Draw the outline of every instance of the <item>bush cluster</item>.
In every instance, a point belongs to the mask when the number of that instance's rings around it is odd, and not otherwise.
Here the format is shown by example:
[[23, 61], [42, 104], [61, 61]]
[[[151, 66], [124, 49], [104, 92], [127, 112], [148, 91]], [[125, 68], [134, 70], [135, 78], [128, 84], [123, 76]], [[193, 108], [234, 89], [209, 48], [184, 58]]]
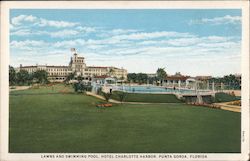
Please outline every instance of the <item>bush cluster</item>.
[[87, 91], [91, 91], [92, 90], [92, 86], [87, 84], [85, 84], [81, 82], [76, 82], [78, 83], [74, 83], [73, 86], [75, 92], [81, 93], [85, 93]]

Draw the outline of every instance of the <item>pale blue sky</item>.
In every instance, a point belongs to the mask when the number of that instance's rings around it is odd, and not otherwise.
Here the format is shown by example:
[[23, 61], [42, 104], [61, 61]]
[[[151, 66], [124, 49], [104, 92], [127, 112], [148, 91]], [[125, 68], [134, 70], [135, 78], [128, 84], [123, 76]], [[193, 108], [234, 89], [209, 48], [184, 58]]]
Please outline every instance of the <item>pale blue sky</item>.
[[208, 10], [197, 10], [155, 9], [147, 10], [143, 9], [139, 10], [71, 10], [43, 10], [39, 9], [33, 10], [10, 10], [10, 37], [11, 65], [16, 66], [20, 64], [27, 65], [43, 64], [54, 65], [67, 65], [71, 55], [70, 48], [75, 47], [81, 56], [85, 56], [87, 65], [110, 66], [122, 67], [128, 69], [128, 72], [139, 72], [154, 73], [158, 67], [164, 67], [170, 75], [179, 72], [186, 75], [206, 75], [221, 76], [227, 74], [240, 73], [241, 43], [241, 10], [224, 9]]

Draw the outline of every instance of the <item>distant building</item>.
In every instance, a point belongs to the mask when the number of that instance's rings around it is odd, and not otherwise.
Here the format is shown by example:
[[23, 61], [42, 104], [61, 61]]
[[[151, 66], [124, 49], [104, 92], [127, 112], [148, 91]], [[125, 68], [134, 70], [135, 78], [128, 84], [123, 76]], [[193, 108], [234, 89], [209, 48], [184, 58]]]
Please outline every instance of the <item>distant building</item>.
[[157, 77], [157, 74], [155, 73], [149, 73], [146, 75], [150, 78]]
[[53, 82], [61, 82], [65, 80], [67, 76], [71, 73], [75, 73], [77, 77], [78, 76], [81, 76], [86, 79], [88, 79], [97, 76], [109, 76], [114, 77], [118, 79], [122, 79], [126, 80], [127, 78], [127, 70], [122, 68], [112, 67], [89, 66], [86, 66], [85, 62], [85, 58], [83, 57], [78, 56], [75, 49], [73, 48], [72, 47], [71, 51], [73, 55], [68, 66], [54, 66], [42, 65], [28, 66], [24, 66], [20, 65], [20, 67], [16, 68], [17, 71], [24, 70], [29, 71], [27, 72], [32, 73], [38, 70], [43, 70], [47, 71], [48, 75], [48, 79]]
[[189, 78], [192, 78], [189, 76], [185, 76], [183, 75], [179, 72], [178, 72], [174, 75], [166, 76], [165, 80], [164, 81], [164, 85], [170, 87], [180, 86], [178, 85], [182, 86], [182, 87], [187, 85], [189, 83], [187, 82]]
[[212, 79], [212, 76], [196, 76], [195, 79], [199, 81], [206, 81]]

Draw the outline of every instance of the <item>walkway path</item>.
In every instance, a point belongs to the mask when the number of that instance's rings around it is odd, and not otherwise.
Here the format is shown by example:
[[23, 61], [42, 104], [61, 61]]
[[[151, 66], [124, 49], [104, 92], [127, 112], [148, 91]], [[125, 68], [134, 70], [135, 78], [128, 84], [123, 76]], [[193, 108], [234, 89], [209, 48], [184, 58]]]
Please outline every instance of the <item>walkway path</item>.
[[16, 91], [21, 90], [25, 90], [30, 88], [30, 86], [15, 86], [15, 88], [13, 89], [10, 88], [10, 91]]
[[[227, 105], [231, 102], [224, 102], [222, 103], [213, 103], [216, 105], [220, 106], [221, 109], [235, 112], [241, 112], [241, 106], [229, 105]], [[104, 100], [106, 99], [102, 96], [95, 94], [91, 92], [87, 92], [87, 96], [88, 95]], [[124, 102], [122, 103], [130, 104], [146, 104], [144, 105], [149, 104], [157, 104], [155, 103], [136, 102]], [[120, 101], [115, 101], [117, 100], [110, 99], [109, 102], [114, 103], [121, 103]], [[180, 104], [178, 103], [156, 103], [159, 104]]]
[[[130, 104], [146, 104], [144, 105], [149, 104], [181, 104], [179, 103], [153, 103], [139, 102], [124, 102], [122, 103]], [[100, 99], [105, 100], [105, 98], [99, 95], [95, 94], [91, 92], [86, 92], [87, 95], [93, 96]], [[109, 102], [114, 103], [121, 103], [120, 101], [112, 100], [114, 99], [109, 99]]]
[[241, 106], [231, 105], [228, 104], [231, 102], [225, 102], [221, 103], [215, 103], [213, 104], [217, 105], [221, 107], [221, 109], [235, 112], [241, 112]]
[[[95, 94], [91, 92], [86, 92], [87, 95], [93, 96], [100, 99], [104, 100], [106, 99], [102, 96]], [[111, 99], [109, 99], [109, 102], [115, 103], [119, 103], [121, 102]]]

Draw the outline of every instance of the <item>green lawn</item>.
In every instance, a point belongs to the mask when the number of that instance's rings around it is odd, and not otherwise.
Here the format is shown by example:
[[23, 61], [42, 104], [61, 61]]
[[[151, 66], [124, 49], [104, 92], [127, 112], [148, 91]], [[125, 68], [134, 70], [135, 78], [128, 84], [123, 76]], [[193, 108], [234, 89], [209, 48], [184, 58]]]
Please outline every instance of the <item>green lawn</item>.
[[228, 102], [238, 100], [242, 99], [241, 98], [234, 96], [231, 95], [223, 92], [218, 92], [220, 93], [216, 93], [215, 96], [215, 102]]
[[64, 92], [64, 91], [69, 93], [73, 93], [74, 91], [74, 90], [71, 85], [57, 84], [53, 86], [41, 86], [37, 88], [35, 87], [31, 87], [31, 89], [25, 90], [16, 91], [12, 91], [11, 94], [16, 95], [20, 95], [18, 94], [24, 95], [41, 94], [58, 94]]
[[[181, 103], [181, 101], [173, 94], [151, 94], [135, 93], [127, 93], [124, 101], [127, 102], [140, 102], [157, 103]], [[113, 96], [112, 94], [111, 99], [114, 99], [119, 101], [119, 97], [116, 94], [116, 92], [113, 92]]]
[[[60, 153], [68, 152], [66, 153], [113, 152], [119, 153], [126, 152], [155, 152], [159, 153], [186, 152], [240, 152], [240, 113], [236, 113], [217, 109], [213, 109], [182, 104], [159, 104], [137, 105], [128, 104], [118, 105], [104, 109], [97, 109], [94, 104], [100, 100], [92, 97], [79, 94], [44, 94], [40, 95], [38, 91], [44, 89], [33, 89], [25, 91], [11, 92], [10, 99], [10, 119], [9, 152], [14, 153], [51, 153], [55, 152]], [[33, 90], [37, 90], [35, 93], [28, 95], [27, 92], [32, 93]]]

